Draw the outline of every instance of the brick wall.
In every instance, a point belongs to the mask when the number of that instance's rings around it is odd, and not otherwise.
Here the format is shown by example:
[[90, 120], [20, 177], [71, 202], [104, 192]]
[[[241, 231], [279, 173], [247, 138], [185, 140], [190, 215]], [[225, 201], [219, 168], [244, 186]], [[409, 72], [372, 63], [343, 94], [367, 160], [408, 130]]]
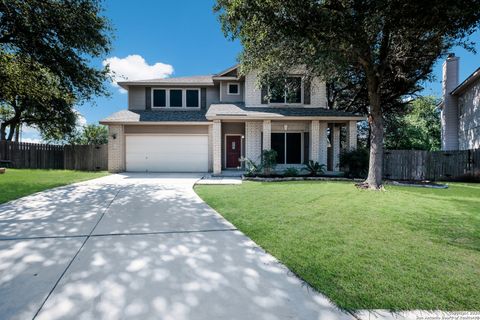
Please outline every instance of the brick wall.
[[[109, 125], [109, 130], [108, 153], [108, 171], [114, 173], [121, 172], [125, 171], [125, 139], [123, 127], [122, 125]], [[115, 134], [115, 140], [113, 137]]]
[[261, 146], [262, 142], [261, 140], [263, 123], [259, 121], [247, 121], [245, 125], [246, 149], [245, 154], [247, 158], [255, 162], [255, 163], [259, 163], [261, 159]]
[[220, 174], [222, 168], [221, 163], [222, 165], [221, 156], [221, 140], [222, 142], [221, 135], [221, 124], [220, 120], [214, 120], [212, 130], [212, 137], [213, 159], [213, 173], [216, 174]]

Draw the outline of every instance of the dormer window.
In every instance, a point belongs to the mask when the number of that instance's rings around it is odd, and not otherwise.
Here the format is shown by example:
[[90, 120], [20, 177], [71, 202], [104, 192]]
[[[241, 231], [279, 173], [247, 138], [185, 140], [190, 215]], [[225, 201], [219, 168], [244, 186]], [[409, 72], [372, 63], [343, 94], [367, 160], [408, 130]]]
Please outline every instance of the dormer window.
[[165, 89], [153, 88], [152, 91], [152, 108], [200, 108], [200, 89], [196, 88], [173, 88]]
[[284, 80], [270, 85], [269, 88], [270, 98], [269, 102], [272, 104], [302, 104], [302, 79], [300, 76], [296, 77], [292, 76], [293, 77], [288, 77]]
[[240, 85], [237, 83], [228, 83], [227, 88], [227, 94], [230, 95], [239, 95], [240, 93]]

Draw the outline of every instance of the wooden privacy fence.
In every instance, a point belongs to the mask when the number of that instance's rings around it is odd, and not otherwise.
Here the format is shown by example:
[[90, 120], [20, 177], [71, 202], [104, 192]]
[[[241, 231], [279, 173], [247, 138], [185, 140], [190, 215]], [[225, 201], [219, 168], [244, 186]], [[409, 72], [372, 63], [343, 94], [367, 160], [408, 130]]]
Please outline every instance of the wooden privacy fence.
[[15, 168], [44, 169], [57, 169], [80, 170], [89, 171], [106, 170], [108, 163], [107, 145], [68, 145], [64, 146], [60, 145], [0, 141], [0, 166], [5, 165]]
[[447, 151], [432, 151], [402, 150], [387, 150], [384, 154], [384, 178], [398, 180], [474, 180], [472, 179], [480, 180], [480, 148], [473, 150]]

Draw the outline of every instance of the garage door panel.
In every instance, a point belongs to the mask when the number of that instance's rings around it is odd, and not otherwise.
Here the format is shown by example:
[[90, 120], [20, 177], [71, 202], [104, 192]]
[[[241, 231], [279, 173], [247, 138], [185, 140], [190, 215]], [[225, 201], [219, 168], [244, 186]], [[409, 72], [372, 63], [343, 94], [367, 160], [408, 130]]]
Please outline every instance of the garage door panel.
[[174, 172], [203, 172], [208, 171], [208, 135], [141, 135], [137, 136], [126, 136], [126, 161], [127, 171]]

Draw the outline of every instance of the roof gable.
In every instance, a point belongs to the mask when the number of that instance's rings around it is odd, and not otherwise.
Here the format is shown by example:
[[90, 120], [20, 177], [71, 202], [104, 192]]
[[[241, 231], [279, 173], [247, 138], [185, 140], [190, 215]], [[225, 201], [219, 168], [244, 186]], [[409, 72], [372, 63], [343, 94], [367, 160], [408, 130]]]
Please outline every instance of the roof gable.
[[464, 91], [471, 85], [475, 83], [480, 80], [480, 67], [479, 67], [468, 77], [450, 93], [453, 95], [458, 95], [462, 93]]
[[239, 65], [237, 64], [219, 73], [214, 75], [214, 78], [229, 77], [233, 77], [237, 78], [238, 76], [238, 69]]

